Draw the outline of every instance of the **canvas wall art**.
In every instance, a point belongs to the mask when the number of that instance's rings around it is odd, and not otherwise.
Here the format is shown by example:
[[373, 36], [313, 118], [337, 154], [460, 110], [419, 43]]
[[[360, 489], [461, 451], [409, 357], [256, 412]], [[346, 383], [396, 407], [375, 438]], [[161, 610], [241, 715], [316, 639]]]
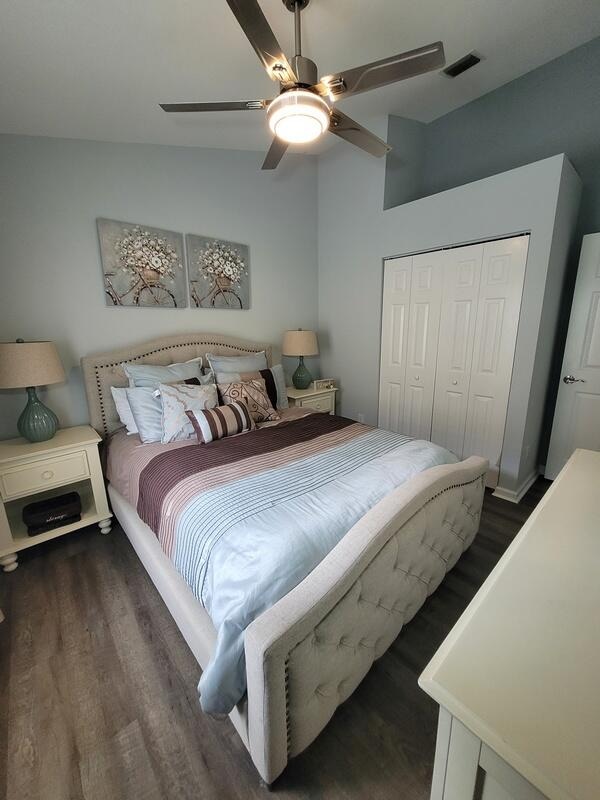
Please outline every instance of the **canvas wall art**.
[[238, 310], [250, 308], [249, 279], [249, 246], [242, 244], [198, 235], [186, 234], [186, 247], [191, 306], [198, 308], [214, 308]]
[[104, 279], [105, 301], [108, 306], [124, 306], [166, 308], [184, 308], [187, 303], [183, 240], [182, 234], [138, 224], [98, 218], [97, 222]]

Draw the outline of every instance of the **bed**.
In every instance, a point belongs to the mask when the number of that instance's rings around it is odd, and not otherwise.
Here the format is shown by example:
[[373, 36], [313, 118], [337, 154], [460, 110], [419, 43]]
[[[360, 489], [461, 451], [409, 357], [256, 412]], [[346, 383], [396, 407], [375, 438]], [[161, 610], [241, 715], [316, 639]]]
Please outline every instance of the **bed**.
[[[238, 437], [250, 450], [239, 463], [252, 464], [254, 473], [277, 467], [292, 488], [300, 479], [297, 466], [316, 458], [308, 475], [323, 467], [323, 458], [315, 442], [328, 441], [328, 470], [332, 454], [354, 452], [353, 480], [364, 480], [366, 442], [383, 460], [390, 448], [402, 453], [407, 479], [396, 488], [379, 487], [376, 501], [362, 509], [358, 504], [348, 526], [323, 557], [317, 557], [309, 572], [270, 605], [258, 605], [258, 612], [230, 646], [242, 648], [237, 669], [243, 671], [243, 690], [229, 696], [237, 701], [228, 713], [264, 781], [270, 785], [285, 768], [289, 759], [303, 751], [318, 735], [337, 709], [353, 692], [376, 659], [381, 656], [474, 539], [479, 525], [487, 461], [473, 457], [458, 463], [445, 463], [418, 471], [423, 449], [418, 443], [396, 441], [393, 434], [327, 415], [287, 413], [280, 425]], [[271, 346], [219, 335], [193, 334], [169, 337], [128, 348], [81, 359], [92, 426], [106, 439], [113, 439], [109, 449], [109, 497], [116, 516], [206, 676], [213, 674], [222, 648], [224, 626], [214, 624], [208, 612], [212, 596], [205, 601], [172, 553], [173, 526], [154, 519], [161, 504], [170, 507], [179, 490], [170, 477], [174, 465], [186, 461], [190, 480], [203, 445], [183, 443], [159, 453], [163, 445], [141, 445], [137, 449], [118, 430], [121, 426], [110, 392], [111, 386], [127, 386], [123, 362], [163, 364], [192, 359], [210, 352], [220, 355], [241, 355], [265, 351], [269, 365], [272, 360]], [[231, 552], [219, 557], [215, 549], [209, 577], [202, 573], [217, 598], [223, 590], [219, 582]], [[303, 459], [274, 463], [263, 461], [275, 451], [295, 453], [300, 446]], [[336, 528], [336, 508], [328, 495], [322, 509], [331, 509], [324, 535]], [[281, 499], [278, 495], [263, 503], [265, 529]], [[230, 453], [240, 446], [230, 439], [226, 448]], [[177, 531], [196, 530], [179, 522]], [[210, 471], [220, 479], [218, 467]]]

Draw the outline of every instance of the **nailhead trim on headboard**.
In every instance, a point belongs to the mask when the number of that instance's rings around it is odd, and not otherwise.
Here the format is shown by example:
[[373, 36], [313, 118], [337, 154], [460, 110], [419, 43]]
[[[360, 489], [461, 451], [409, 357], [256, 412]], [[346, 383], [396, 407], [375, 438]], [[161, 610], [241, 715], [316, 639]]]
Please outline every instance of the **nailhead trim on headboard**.
[[104, 393], [101, 378], [102, 372], [107, 369], [112, 369], [126, 363], [141, 361], [158, 353], [201, 345], [208, 348], [215, 347], [232, 350], [242, 353], [254, 353], [270, 346], [261, 344], [249, 345], [222, 341], [201, 338], [180, 342], [180, 341], [160, 347], [155, 347], [128, 358], [119, 358], [94, 365], [94, 373], [103, 433], [104, 437], [109, 434], [107, 412]]

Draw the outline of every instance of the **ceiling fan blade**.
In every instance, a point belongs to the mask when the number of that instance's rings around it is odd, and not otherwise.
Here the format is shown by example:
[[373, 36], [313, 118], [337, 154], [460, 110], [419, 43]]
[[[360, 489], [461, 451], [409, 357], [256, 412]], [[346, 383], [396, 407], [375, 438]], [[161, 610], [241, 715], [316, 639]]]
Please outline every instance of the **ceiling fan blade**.
[[272, 170], [276, 168], [288, 147], [288, 143], [277, 137], [275, 137], [268, 151], [262, 166], [262, 170]]
[[227, 0], [228, 4], [270, 77], [274, 80], [278, 80], [282, 83], [291, 83], [296, 82], [296, 76], [276, 38], [268, 22], [256, 0]]
[[373, 156], [381, 157], [387, 154], [392, 148], [388, 144], [336, 108], [332, 110], [329, 131], [337, 136], [362, 149]]
[[197, 103], [162, 103], [158, 105], [166, 112], [194, 112], [217, 111], [244, 110], [263, 110], [269, 105], [270, 101], [262, 100], [254, 100], [250, 101], [231, 101], [219, 102]]
[[320, 83], [315, 87], [321, 94], [325, 90], [333, 100], [339, 97], [345, 97], [400, 81], [444, 66], [445, 62], [443, 42], [436, 43], [361, 66], [322, 77]]

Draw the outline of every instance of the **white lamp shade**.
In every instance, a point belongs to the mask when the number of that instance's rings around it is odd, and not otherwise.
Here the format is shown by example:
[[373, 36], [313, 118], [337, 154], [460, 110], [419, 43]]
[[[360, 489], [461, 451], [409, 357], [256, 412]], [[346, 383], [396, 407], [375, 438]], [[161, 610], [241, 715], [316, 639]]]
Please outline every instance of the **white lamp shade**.
[[285, 141], [292, 143], [305, 143], [315, 140], [329, 128], [330, 120], [330, 109], [325, 100], [315, 93], [302, 88], [285, 91], [275, 98], [269, 105], [267, 112], [268, 123], [271, 130], [276, 136]]
[[47, 385], [61, 382], [65, 380], [65, 373], [57, 351], [53, 342], [5, 342], [0, 344], [0, 389], [33, 387]]
[[308, 330], [289, 330], [284, 333], [282, 348], [282, 354], [288, 356], [317, 356], [319, 352], [316, 332]]

